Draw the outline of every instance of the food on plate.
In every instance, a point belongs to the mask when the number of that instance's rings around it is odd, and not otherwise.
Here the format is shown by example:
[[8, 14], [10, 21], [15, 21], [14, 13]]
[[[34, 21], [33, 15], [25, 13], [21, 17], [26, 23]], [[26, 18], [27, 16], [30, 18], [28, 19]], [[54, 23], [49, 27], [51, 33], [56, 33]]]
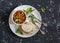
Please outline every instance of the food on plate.
[[42, 22], [40, 20], [36, 18], [33, 14], [32, 14], [28, 16], [31, 20], [33, 23], [37, 23]]
[[[29, 15], [28, 18], [30, 18], [33, 23], [37, 23], [36, 22], [38, 23], [41, 21], [35, 17], [34, 14], [31, 13], [35, 10], [31, 8], [33, 7], [30, 7], [24, 10], [23, 8], [23, 11], [27, 14], [25, 15]], [[38, 22], [38, 21], [39, 21], [39, 22]]]
[[16, 33], [23, 34], [21, 30], [20, 29], [16, 29]]
[[31, 22], [27, 22], [27, 23], [22, 25], [22, 30], [29, 33], [30, 32], [32, 32], [35, 28], [36, 30], [37, 26]]
[[32, 32], [36, 30], [38, 28], [37, 25], [36, 25], [31, 22], [26, 22], [26, 23], [19, 26], [18, 28], [20, 32], [18, 33], [28, 34], [32, 34]]
[[30, 7], [25, 10], [24, 8], [23, 10], [27, 15], [33, 11], [32, 7]]
[[22, 11], [18, 11], [14, 13], [16, 14], [13, 15], [13, 21], [18, 24], [21, 24], [25, 22], [26, 18], [26, 16], [24, 12]]
[[[33, 13], [32, 15], [32, 11], [33, 11], [31, 7], [30, 7], [28, 8], [25, 10], [24, 9], [22, 13], [22, 11], [17, 11], [14, 15], [13, 19], [15, 22], [19, 24], [23, 23], [21, 26], [20, 24], [17, 30], [16, 28], [16, 33], [25, 34], [31, 34], [39, 27], [34, 23], [39, 21], [39, 19], [37, 19], [34, 15]], [[25, 18], [31, 18], [30, 19], [30, 21], [29, 19], [27, 23], [27, 20], [24, 24], [23, 22], [28, 19]], [[25, 16], [28, 15], [30, 16], [27, 17]], [[26, 14], [27, 15], [25, 15], [25, 14]], [[30, 14], [31, 15], [29, 15], [29, 14]]]

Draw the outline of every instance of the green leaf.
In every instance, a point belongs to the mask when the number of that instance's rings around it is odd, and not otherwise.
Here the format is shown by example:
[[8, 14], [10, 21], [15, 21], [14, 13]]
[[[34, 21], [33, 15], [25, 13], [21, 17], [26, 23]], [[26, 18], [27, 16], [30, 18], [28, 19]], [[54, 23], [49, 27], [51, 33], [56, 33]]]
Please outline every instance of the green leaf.
[[34, 20], [35, 18], [33, 14], [28, 17], [32, 19], [30, 20], [34, 23], [35, 23]]
[[31, 13], [32, 12], [32, 8], [30, 7], [26, 10]]
[[23, 10], [26, 14], [26, 10], [23, 9]]
[[34, 21], [34, 22], [39, 23], [38, 21]]
[[41, 20], [37, 19], [33, 14], [28, 17], [31, 18], [31, 20], [33, 23], [37, 22], [37, 24], [39, 20], [40, 23], [40, 21]]
[[16, 29], [16, 33], [23, 34], [19, 29]]
[[43, 7], [39, 10], [43, 11], [41, 12], [45, 12], [46, 9]]
[[33, 11], [32, 8], [33, 7], [30, 7], [25, 10], [23, 8], [23, 11], [27, 14], [31, 13]]
[[33, 14], [29, 16], [30, 18], [34, 19], [35, 17]]

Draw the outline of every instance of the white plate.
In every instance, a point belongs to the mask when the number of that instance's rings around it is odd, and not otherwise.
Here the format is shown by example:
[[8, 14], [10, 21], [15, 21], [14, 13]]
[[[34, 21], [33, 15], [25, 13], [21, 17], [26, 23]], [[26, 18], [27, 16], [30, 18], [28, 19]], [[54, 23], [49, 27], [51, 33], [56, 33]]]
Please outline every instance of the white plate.
[[[41, 20], [41, 16], [38, 10], [35, 8], [29, 5], [23, 5], [16, 7], [11, 13], [9, 17], [9, 25], [12, 32], [18, 36], [21, 37], [25, 38], [33, 36], [40, 30], [38, 28], [36, 31], [35, 30], [33, 34], [29, 35], [22, 35], [15, 32], [15, 31], [18, 26], [19, 25], [16, 25], [12, 22], [11, 17], [14, 12], [20, 10], [26, 9], [30, 7], [32, 7], [32, 9], [36, 9], [31, 13], [35, 14], [33, 15], [40, 20]], [[39, 28], [41, 27], [41, 21], [38, 25], [38, 23], [36, 23]]]

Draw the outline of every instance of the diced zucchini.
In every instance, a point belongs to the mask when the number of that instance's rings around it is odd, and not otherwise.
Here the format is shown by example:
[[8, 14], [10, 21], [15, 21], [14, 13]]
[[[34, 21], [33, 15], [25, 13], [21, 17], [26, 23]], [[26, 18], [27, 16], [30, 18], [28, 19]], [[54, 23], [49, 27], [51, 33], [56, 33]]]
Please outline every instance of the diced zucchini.
[[14, 20], [17, 22], [20, 20], [18, 19]]
[[19, 22], [21, 22], [21, 19], [18, 19]]

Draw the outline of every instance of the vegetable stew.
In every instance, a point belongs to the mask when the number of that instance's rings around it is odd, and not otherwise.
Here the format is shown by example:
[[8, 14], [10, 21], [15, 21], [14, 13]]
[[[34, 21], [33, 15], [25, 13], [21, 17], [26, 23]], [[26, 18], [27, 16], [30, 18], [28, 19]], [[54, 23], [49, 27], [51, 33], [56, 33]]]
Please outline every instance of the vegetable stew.
[[25, 19], [26, 21], [26, 16], [24, 12], [22, 11], [18, 11], [13, 15], [13, 19], [15, 23], [20, 24], [24, 23]]

